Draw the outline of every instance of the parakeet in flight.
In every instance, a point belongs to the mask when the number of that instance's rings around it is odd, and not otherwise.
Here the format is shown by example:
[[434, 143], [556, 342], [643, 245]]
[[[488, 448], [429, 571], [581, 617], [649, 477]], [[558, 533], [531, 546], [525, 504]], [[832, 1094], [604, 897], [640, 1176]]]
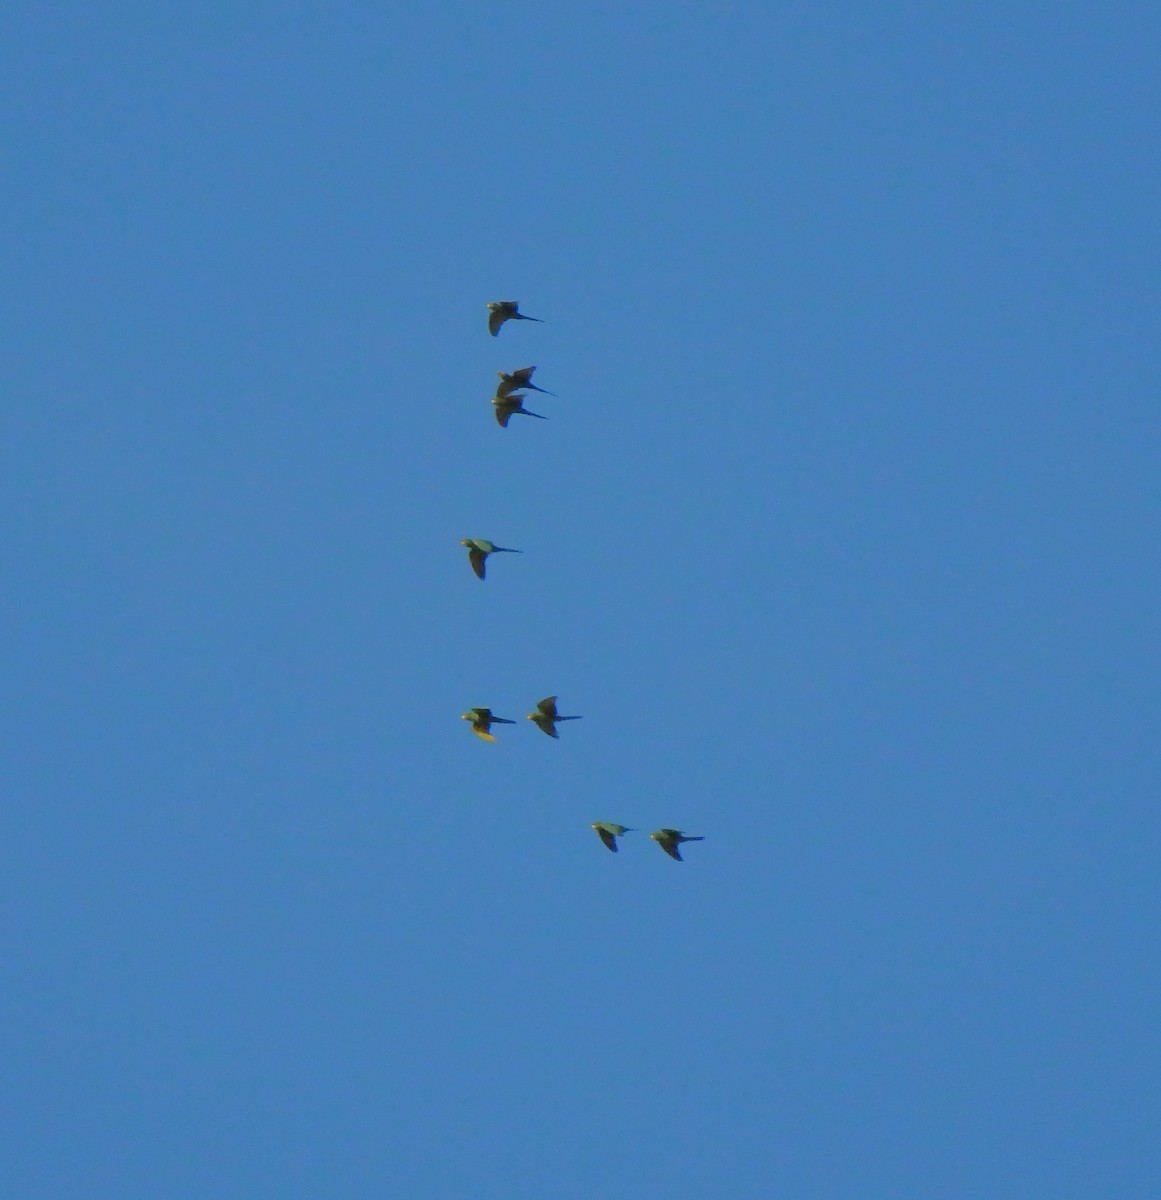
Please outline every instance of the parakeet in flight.
[[562, 716], [558, 714], [556, 704], [557, 696], [550, 696], [538, 701], [535, 711], [527, 714], [526, 719], [533, 721], [544, 733], [553, 738], [559, 737], [554, 725], [559, 721], [582, 719], [578, 716]]
[[678, 861], [683, 861], [679, 848], [680, 844], [685, 842], [705, 840], [702, 836], [687, 836], [679, 830], [670, 828], [662, 828], [650, 834], [650, 838], [656, 841], [662, 849], [671, 857]]
[[496, 740], [490, 731], [492, 723], [516, 724], [514, 720], [497, 717], [487, 707], [475, 707], [460, 715], [461, 719], [470, 721], [472, 732], [482, 739], [491, 742]]
[[500, 426], [506, 428], [511, 415], [517, 414], [544, 419], [549, 419], [523, 408], [524, 395], [510, 394], [502, 397], [498, 395], [492, 399], [496, 419]]
[[633, 831], [630, 827], [608, 822], [594, 822], [591, 827], [598, 835], [605, 846], [612, 852], [618, 852], [617, 838], [626, 832]]
[[485, 539], [474, 539], [466, 538], [461, 540], [460, 544], [468, 549], [468, 558], [472, 569], [479, 579], [484, 580], [486, 576], [486, 561], [489, 555], [496, 553], [523, 553], [516, 549], [500, 547]]
[[515, 370], [509, 374], [502, 371], [497, 372], [500, 381], [497, 387], [496, 395], [503, 398], [518, 390], [523, 389], [535, 390], [544, 394], [556, 395], [530, 382], [536, 368], [532, 365]]
[[488, 328], [492, 336], [497, 336], [503, 324], [509, 319], [535, 321], [539, 323], [543, 323], [541, 319], [524, 315], [519, 312], [519, 306], [517, 301], [494, 301], [486, 304], [489, 311]]

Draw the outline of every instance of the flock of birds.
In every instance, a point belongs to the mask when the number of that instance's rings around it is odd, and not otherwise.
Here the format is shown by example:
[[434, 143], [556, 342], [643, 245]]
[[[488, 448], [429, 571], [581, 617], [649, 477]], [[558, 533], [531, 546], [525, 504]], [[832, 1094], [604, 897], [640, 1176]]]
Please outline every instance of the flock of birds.
[[[555, 395], [530, 382], [536, 367], [528, 366], [509, 372], [498, 371], [499, 381], [492, 403], [497, 422], [505, 429], [511, 417], [518, 414], [543, 419], [547, 419], [522, 407], [526, 396], [520, 394], [522, 389]], [[485, 580], [487, 559], [496, 553], [523, 553], [512, 548], [502, 547], [482, 538], [464, 538], [460, 544], [467, 549], [469, 565], [479, 580]], [[549, 737], [558, 738], [557, 723], [581, 718], [558, 713], [556, 696], [549, 696], [539, 701], [527, 718]], [[513, 720], [497, 716], [487, 707], [474, 707], [461, 715], [476, 736], [488, 742], [496, 741], [490, 727], [497, 724], [517, 724]], [[488, 329], [493, 337], [498, 336], [501, 328], [509, 320], [536, 321], [540, 319], [520, 313], [518, 301], [493, 301], [488, 303]], [[664, 827], [648, 835], [672, 858], [683, 862], [679, 847], [685, 842], [705, 840], [699, 836], [690, 836], [677, 829]], [[591, 827], [610, 851], [618, 852], [618, 838], [634, 829], [612, 822], [593, 822]]]

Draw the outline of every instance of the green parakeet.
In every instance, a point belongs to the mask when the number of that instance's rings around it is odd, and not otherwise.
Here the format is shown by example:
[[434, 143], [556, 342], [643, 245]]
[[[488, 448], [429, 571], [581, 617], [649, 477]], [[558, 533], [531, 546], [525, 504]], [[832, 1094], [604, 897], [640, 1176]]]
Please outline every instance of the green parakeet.
[[598, 835], [605, 846], [612, 852], [618, 852], [617, 838], [626, 832], [633, 831], [630, 827], [608, 822], [594, 822], [591, 827]]
[[521, 389], [535, 390], [544, 394], [556, 395], [532, 383], [531, 378], [536, 368], [532, 366], [516, 369], [513, 373], [497, 372], [500, 381], [496, 390], [496, 396], [503, 398]]
[[683, 860], [679, 850], [679, 845], [685, 842], [705, 840], [702, 836], [687, 836], [679, 830], [670, 828], [662, 828], [650, 834], [650, 838], [656, 841], [663, 850], [671, 857], [679, 862]]
[[557, 696], [550, 696], [538, 701], [535, 711], [527, 714], [526, 719], [533, 721], [544, 733], [553, 738], [559, 737], [554, 725], [560, 721], [582, 719], [578, 716], [562, 716], [558, 714], [556, 703]]
[[539, 419], [549, 419], [542, 415], [523, 408], [523, 402], [526, 397], [518, 394], [510, 394], [505, 396], [495, 396], [492, 400], [496, 420], [501, 427], [506, 428], [510, 418], [514, 414], [525, 415]]
[[515, 724], [515, 721], [495, 716], [489, 708], [483, 707], [475, 707], [460, 715], [461, 719], [471, 722], [472, 732], [485, 741], [494, 742], [495, 738], [490, 731], [491, 725], [495, 723]]
[[497, 336], [503, 324], [510, 319], [535, 321], [539, 323], [543, 323], [540, 318], [535, 318], [519, 313], [518, 301], [494, 301], [486, 304], [489, 311], [488, 328], [492, 336]]
[[459, 543], [468, 549], [468, 558], [472, 569], [479, 579], [484, 580], [486, 576], [486, 561], [489, 555], [502, 552], [511, 553], [522, 553], [522, 551], [510, 548], [499, 547], [485, 539], [464, 538]]

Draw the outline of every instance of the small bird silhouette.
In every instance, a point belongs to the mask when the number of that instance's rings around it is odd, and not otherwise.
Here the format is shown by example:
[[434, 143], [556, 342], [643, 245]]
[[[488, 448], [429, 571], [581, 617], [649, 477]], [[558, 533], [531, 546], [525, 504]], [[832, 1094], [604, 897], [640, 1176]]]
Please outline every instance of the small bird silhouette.
[[517, 414], [544, 419], [549, 419], [523, 408], [524, 395], [510, 394], [502, 397], [498, 395], [492, 399], [496, 419], [500, 426], [506, 428], [511, 415]]
[[535, 390], [544, 394], [556, 395], [530, 382], [535, 370], [535, 366], [527, 366], [508, 373], [501, 371], [496, 372], [501, 382], [497, 385], [496, 396], [503, 398], [520, 389], [526, 389]]
[[489, 555], [496, 553], [523, 553], [516, 549], [500, 547], [485, 539], [474, 539], [466, 538], [461, 540], [460, 544], [468, 549], [468, 558], [472, 569], [479, 579], [484, 580], [486, 576], [486, 561]]
[[519, 306], [517, 301], [494, 301], [486, 304], [489, 311], [488, 328], [492, 336], [497, 336], [503, 324], [509, 319], [535, 321], [539, 323], [544, 323], [541, 319], [524, 315], [519, 312]]
[[591, 827], [598, 835], [605, 846], [612, 852], [618, 852], [617, 838], [626, 832], [633, 831], [630, 827], [608, 822], [594, 822]]
[[471, 721], [471, 731], [485, 741], [493, 742], [497, 739], [489, 731], [493, 723], [515, 724], [514, 720], [497, 717], [487, 707], [475, 707], [460, 715], [461, 719]]
[[681, 843], [692, 841], [706, 840], [702, 836], [685, 836], [680, 830], [669, 828], [662, 828], [650, 834], [650, 838], [656, 841], [665, 853], [679, 862], [683, 860], [678, 848]]
[[556, 704], [557, 696], [550, 696], [538, 701], [535, 711], [527, 714], [526, 719], [533, 721], [544, 733], [553, 738], [559, 737], [555, 727], [556, 722], [569, 720], [582, 719], [578, 716], [562, 716], [558, 714]]

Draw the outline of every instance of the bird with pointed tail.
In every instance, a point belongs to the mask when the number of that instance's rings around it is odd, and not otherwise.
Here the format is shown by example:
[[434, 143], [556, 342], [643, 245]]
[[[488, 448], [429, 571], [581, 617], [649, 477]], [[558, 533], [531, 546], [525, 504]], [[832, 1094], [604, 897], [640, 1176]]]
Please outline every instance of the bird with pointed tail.
[[470, 566], [478, 578], [483, 581], [486, 577], [486, 560], [493, 553], [522, 553], [523, 551], [511, 548], [500, 547], [485, 539], [462, 538], [460, 544], [467, 548]]
[[531, 378], [536, 369], [535, 365], [520, 368], [510, 373], [500, 371], [496, 372], [500, 381], [497, 387], [496, 394], [499, 398], [504, 398], [521, 389], [534, 390], [551, 396], [555, 394], [532, 383]]
[[649, 834], [651, 839], [656, 841], [663, 851], [677, 861], [684, 861], [679, 851], [679, 845], [685, 842], [705, 840], [703, 836], [693, 836], [685, 835], [682, 831], [671, 828], [662, 828]]
[[618, 852], [617, 838], [633, 829], [629, 827], [609, 822], [595, 822], [590, 826], [598, 835], [605, 846], [612, 852]]
[[543, 323], [541, 319], [528, 316], [519, 312], [519, 305], [517, 301], [504, 300], [488, 302], [487, 307], [489, 311], [488, 328], [492, 336], [497, 336], [504, 323], [509, 320], [528, 320]]
[[549, 419], [542, 415], [529, 411], [523, 407], [523, 402], [526, 397], [519, 394], [509, 394], [505, 396], [496, 395], [492, 400], [496, 419], [501, 427], [506, 428], [510, 417], [514, 414], [524, 415], [541, 419]]
[[553, 738], [560, 738], [555, 727], [556, 722], [581, 719], [579, 716], [561, 716], [557, 710], [557, 696], [549, 696], [537, 702], [535, 711], [528, 713], [526, 719], [534, 722], [544, 733]]
[[494, 715], [488, 707], [475, 707], [462, 714], [461, 719], [471, 722], [470, 728], [475, 735], [488, 742], [493, 742], [497, 739], [490, 733], [491, 725], [497, 723], [506, 724], [516, 724], [514, 720], [502, 718]]

